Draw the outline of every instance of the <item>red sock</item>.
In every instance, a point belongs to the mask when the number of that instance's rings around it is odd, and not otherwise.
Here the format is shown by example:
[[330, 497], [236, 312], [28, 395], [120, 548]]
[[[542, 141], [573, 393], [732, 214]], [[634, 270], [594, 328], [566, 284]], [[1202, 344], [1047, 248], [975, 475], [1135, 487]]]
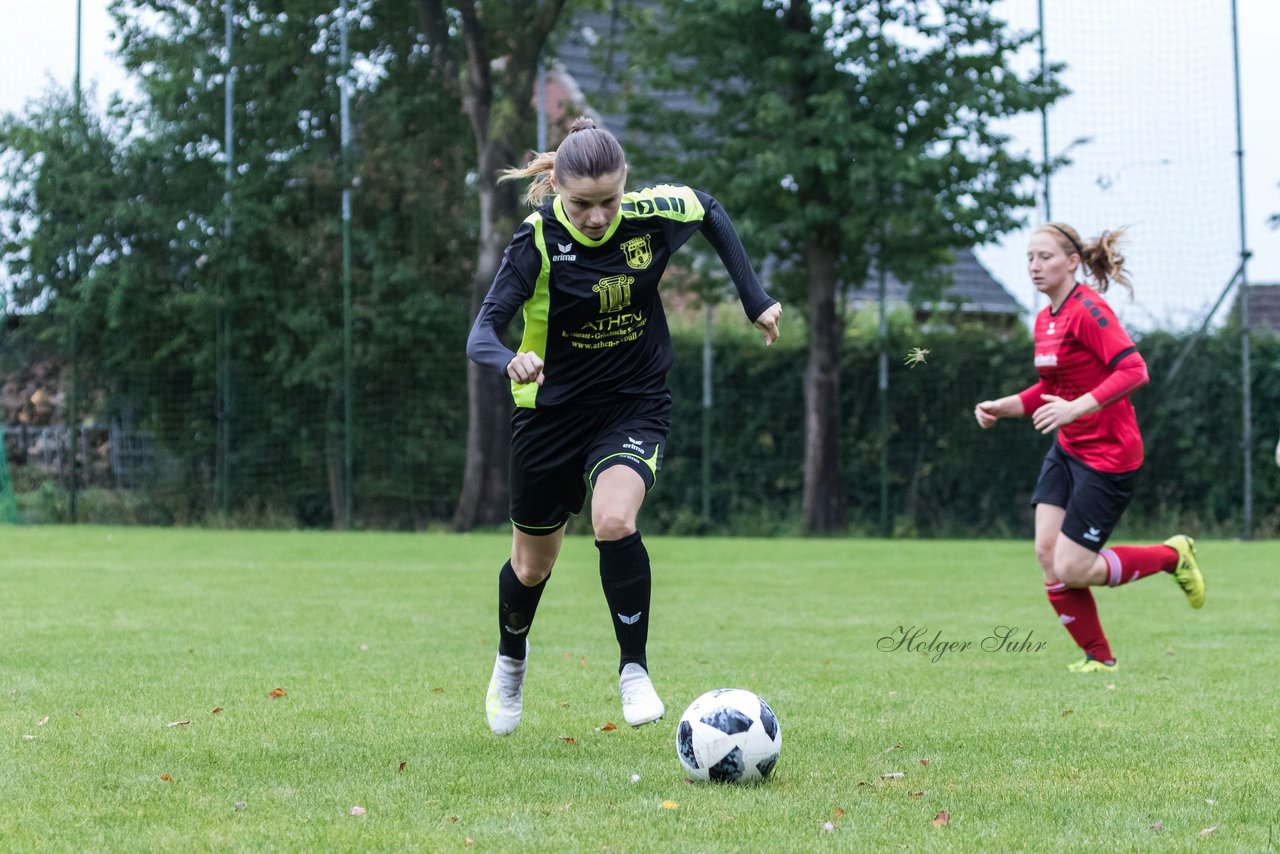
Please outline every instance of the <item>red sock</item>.
[[1086, 588], [1068, 588], [1063, 583], [1045, 584], [1048, 598], [1063, 625], [1080, 648], [1093, 658], [1105, 662], [1114, 660], [1099, 620], [1095, 602], [1091, 592]]
[[1120, 546], [1102, 549], [1100, 553], [1107, 563], [1109, 573], [1107, 582], [1110, 587], [1128, 583], [1159, 572], [1174, 569], [1178, 560], [1178, 553], [1171, 547], [1162, 545], [1150, 546]]

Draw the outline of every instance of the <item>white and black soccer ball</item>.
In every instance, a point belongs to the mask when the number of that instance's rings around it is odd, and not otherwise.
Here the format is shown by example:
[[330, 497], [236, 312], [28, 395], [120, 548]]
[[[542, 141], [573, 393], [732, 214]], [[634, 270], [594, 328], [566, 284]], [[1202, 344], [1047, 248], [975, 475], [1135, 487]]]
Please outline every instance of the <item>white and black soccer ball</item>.
[[781, 728], [772, 708], [761, 698], [746, 689], [722, 688], [702, 694], [683, 713], [676, 732], [676, 746], [679, 759], [690, 778], [705, 781], [743, 783], [760, 781], [768, 777], [775, 766], [781, 747]]

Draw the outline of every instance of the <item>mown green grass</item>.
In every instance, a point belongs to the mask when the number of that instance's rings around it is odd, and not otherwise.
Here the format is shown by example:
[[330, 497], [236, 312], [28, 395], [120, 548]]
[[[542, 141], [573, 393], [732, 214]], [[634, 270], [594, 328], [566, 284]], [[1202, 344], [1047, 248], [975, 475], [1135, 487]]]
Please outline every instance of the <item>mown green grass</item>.
[[[492, 737], [483, 720], [483, 698], [496, 644], [496, 573], [509, 547], [506, 535], [474, 536], [234, 532], [0, 526], [0, 850], [426, 850], [557, 851], [1066, 850], [1274, 850], [1280, 843], [1275, 630], [1280, 543], [1200, 543], [1210, 587], [1205, 610], [1193, 613], [1172, 581], [1161, 576], [1097, 595], [1121, 672], [1081, 677], [1063, 669], [1077, 654], [1046, 603], [1028, 543], [835, 540], [651, 539], [655, 578], [649, 663], [669, 714], [658, 726], [600, 731], [607, 722], [622, 724], [616, 690], [616, 651], [589, 538], [569, 539], [533, 628], [524, 722], [508, 739]], [[672, 745], [678, 715], [697, 694], [722, 685], [747, 687], [766, 697], [781, 719], [785, 746], [773, 779], [754, 788], [686, 784]], [[876, 647], [901, 626], [974, 646], [941, 656]], [[979, 646], [1000, 625], [1045, 648], [992, 652]]]

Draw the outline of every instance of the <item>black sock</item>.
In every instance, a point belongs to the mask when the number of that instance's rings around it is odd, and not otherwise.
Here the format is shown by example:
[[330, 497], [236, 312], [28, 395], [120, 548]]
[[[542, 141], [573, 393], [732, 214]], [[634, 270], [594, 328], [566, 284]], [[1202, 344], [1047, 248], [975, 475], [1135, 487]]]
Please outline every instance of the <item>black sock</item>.
[[600, 554], [600, 571], [602, 587], [609, 606], [620, 651], [619, 671], [628, 663], [634, 662], [647, 669], [646, 652], [651, 592], [651, 574], [649, 557], [638, 531], [617, 541], [595, 541]]
[[522, 661], [526, 656], [526, 638], [548, 578], [531, 587], [524, 585], [515, 574], [508, 560], [499, 572], [499, 611], [500, 633], [499, 651], [502, 655]]

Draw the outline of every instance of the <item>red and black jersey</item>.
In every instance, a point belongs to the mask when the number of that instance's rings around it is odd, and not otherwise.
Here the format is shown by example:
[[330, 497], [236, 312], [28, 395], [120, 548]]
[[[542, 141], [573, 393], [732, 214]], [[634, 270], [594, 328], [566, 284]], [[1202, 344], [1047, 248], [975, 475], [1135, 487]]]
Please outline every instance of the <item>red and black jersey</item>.
[[1035, 352], [1034, 361], [1040, 381], [1019, 394], [1028, 417], [1044, 403], [1041, 394], [1051, 394], [1070, 401], [1092, 392], [1102, 408], [1059, 429], [1057, 440], [1063, 451], [1095, 470], [1111, 473], [1130, 472], [1142, 466], [1143, 444], [1129, 393], [1147, 381], [1145, 362], [1108, 304], [1095, 290], [1078, 283], [1056, 312], [1048, 306], [1037, 315], [1034, 332]]
[[587, 405], [607, 399], [669, 396], [665, 378], [672, 361], [671, 341], [658, 287], [671, 256], [696, 232], [702, 232], [726, 266], [751, 321], [776, 302], [764, 292], [724, 209], [709, 195], [682, 185], [667, 184], [624, 194], [617, 217], [602, 238], [592, 240], [572, 225], [557, 196], [534, 211], [516, 232], [468, 337], [468, 355], [473, 361], [504, 373], [515, 354], [501, 342], [501, 335], [516, 312], [523, 311], [524, 329], [519, 351], [536, 353], [543, 359], [545, 383], [512, 384], [516, 406], [534, 408], [567, 404]]

